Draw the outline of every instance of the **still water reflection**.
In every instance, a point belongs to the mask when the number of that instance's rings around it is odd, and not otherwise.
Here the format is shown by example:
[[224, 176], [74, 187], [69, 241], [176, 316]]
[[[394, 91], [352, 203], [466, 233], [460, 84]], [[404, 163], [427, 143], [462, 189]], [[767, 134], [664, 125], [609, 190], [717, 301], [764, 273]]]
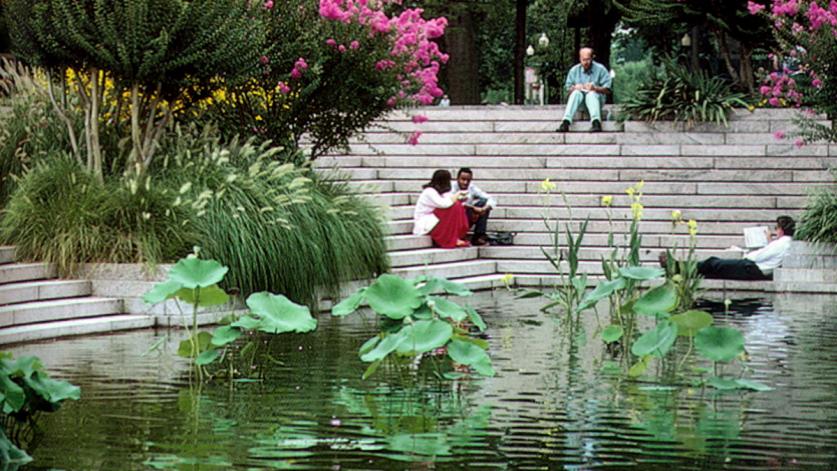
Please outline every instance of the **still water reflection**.
[[[573, 327], [539, 311], [539, 300], [516, 300], [504, 292], [476, 294], [469, 303], [480, 310], [489, 326], [491, 353], [497, 373], [496, 378], [415, 382], [394, 372], [381, 372], [366, 382], [359, 380], [365, 366], [357, 359], [357, 348], [374, 333], [374, 325], [360, 317], [339, 319], [321, 316], [319, 329], [311, 335], [283, 337], [275, 347], [276, 360], [263, 382], [205, 385], [202, 389], [189, 384], [188, 365], [173, 355], [182, 332], [143, 331], [16, 347], [15, 355], [38, 354], [55, 376], [82, 386], [82, 399], [43, 419], [43, 436], [29, 449], [35, 460], [30, 469], [401, 469], [589, 469], [598, 467], [648, 469], [835, 469], [837, 463], [837, 297], [796, 295], [735, 302], [727, 314], [722, 303], [706, 303], [715, 312], [716, 323], [736, 326], [744, 332], [750, 357], [745, 375], [774, 388], [766, 392], [735, 391], [723, 393], [686, 386], [662, 387], [652, 379], [631, 382], [612, 372], [610, 358], [596, 334], [599, 326], [592, 313]], [[168, 335], [164, 351], [144, 354], [153, 343]]]

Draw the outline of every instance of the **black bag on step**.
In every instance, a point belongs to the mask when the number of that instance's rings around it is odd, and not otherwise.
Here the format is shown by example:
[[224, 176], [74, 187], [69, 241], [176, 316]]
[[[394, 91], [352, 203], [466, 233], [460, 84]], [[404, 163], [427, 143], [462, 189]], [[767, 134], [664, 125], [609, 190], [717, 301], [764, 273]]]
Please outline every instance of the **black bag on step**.
[[515, 237], [517, 233], [512, 232], [498, 231], [493, 232], [489, 232], [486, 234], [488, 242], [492, 246], [508, 246], [513, 245]]

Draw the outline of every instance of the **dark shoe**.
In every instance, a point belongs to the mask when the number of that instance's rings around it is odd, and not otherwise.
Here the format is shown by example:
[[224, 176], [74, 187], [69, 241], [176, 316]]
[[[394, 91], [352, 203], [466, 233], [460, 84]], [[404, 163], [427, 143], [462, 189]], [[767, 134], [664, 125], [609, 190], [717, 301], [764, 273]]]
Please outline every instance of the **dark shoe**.
[[478, 236], [480, 237], [475, 237], [471, 239], [471, 244], [474, 246], [486, 246], [490, 244], [485, 236]]
[[592, 127], [591, 132], [601, 132], [602, 130], [601, 122], [599, 120], [596, 120], [592, 121]]
[[570, 122], [566, 120], [563, 120], [561, 124], [557, 130], [555, 131], [565, 133], [563, 132], [568, 132], [570, 128]]

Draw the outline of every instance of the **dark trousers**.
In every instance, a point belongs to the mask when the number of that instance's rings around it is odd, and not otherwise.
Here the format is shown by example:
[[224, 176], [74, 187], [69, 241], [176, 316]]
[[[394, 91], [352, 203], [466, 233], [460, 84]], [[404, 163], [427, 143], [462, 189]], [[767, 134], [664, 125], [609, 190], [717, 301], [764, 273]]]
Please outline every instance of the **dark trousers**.
[[[473, 243], [479, 238], [486, 235], [488, 217], [489, 217], [490, 210], [480, 215], [475, 214], [473, 210], [470, 207], [465, 209], [469, 222], [473, 227], [473, 234], [471, 239]], [[484, 207], [487, 202], [486, 198], [479, 198], [469, 206], [480, 207]]]
[[753, 261], [746, 259], [721, 259], [717, 257], [711, 257], [699, 263], [697, 267], [700, 274], [707, 279], [753, 280], [769, 280], [773, 277], [764, 275], [758, 267]]

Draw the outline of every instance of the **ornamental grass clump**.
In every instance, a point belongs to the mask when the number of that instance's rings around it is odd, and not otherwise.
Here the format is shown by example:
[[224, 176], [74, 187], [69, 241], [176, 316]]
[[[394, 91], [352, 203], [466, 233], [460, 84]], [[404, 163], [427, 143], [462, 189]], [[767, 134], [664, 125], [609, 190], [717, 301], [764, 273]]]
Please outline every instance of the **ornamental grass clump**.
[[[837, 184], [827, 188], [820, 188], [810, 195], [804, 212], [795, 234], [796, 238], [814, 243], [837, 244]], [[835, 178], [835, 183], [837, 183], [837, 169], [832, 169], [832, 174]]]

